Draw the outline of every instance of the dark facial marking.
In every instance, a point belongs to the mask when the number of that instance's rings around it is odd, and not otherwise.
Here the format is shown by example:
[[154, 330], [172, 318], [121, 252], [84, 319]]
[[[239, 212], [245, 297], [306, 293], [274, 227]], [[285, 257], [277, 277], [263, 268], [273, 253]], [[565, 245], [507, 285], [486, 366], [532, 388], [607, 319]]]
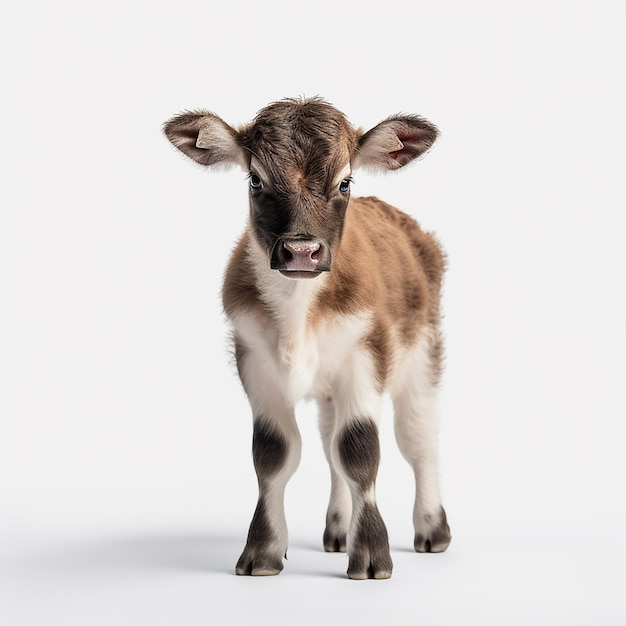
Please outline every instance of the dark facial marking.
[[380, 456], [378, 432], [376, 424], [370, 419], [356, 420], [346, 426], [340, 438], [338, 447], [340, 460], [348, 477], [356, 482], [361, 488], [366, 489], [375, 482]]
[[292, 217], [288, 201], [280, 201], [268, 191], [264, 191], [259, 194], [251, 194], [250, 205], [251, 209], [251, 228], [256, 238], [264, 245], [267, 250], [270, 250], [279, 236], [289, 232], [291, 228]]
[[283, 436], [265, 419], [261, 417], [256, 419], [254, 423], [253, 434], [253, 458], [256, 471], [260, 481], [272, 476], [281, 469], [285, 462], [287, 450], [287, 444]]

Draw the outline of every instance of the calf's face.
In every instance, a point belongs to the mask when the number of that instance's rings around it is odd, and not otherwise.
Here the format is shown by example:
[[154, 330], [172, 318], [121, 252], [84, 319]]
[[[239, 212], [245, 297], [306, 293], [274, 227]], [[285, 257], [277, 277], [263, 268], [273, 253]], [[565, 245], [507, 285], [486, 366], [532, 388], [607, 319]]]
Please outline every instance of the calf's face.
[[186, 112], [169, 120], [163, 127], [168, 139], [185, 154], [203, 165], [238, 165], [248, 173], [250, 209], [250, 229], [256, 241], [267, 256], [269, 267], [289, 278], [312, 278], [331, 270], [333, 257], [339, 248], [345, 216], [348, 207], [352, 170], [361, 167], [376, 170], [397, 169], [424, 153], [437, 138], [437, 128], [422, 118], [409, 115], [390, 117], [365, 133], [352, 127], [344, 115], [333, 106], [318, 98], [302, 100], [288, 99], [271, 104], [260, 111], [251, 123], [236, 130], [209, 111]]
[[295, 106], [290, 102], [281, 102], [263, 109], [241, 138], [244, 149], [250, 156], [250, 223], [253, 234], [268, 254], [271, 268], [280, 271], [284, 276], [298, 278], [315, 277], [321, 272], [330, 270], [333, 256], [339, 244], [350, 193], [351, 159], [356, 146], [356, 134], [343, 115], [331, 106], [317, 102], [311, 102], [306, 106]]

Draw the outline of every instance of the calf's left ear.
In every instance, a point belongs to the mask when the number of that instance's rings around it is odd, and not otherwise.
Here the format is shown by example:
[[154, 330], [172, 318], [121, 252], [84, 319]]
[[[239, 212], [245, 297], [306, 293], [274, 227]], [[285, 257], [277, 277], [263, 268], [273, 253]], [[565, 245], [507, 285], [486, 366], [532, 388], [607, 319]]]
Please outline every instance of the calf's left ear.
[[240, 143], [240, 136], [238, 132], [216, 115], [207, 111], [195, 111], [181, 114], [172, 118], [164, 124], [163, 131], [171, 143], [182, 152], [195, 161], [205, 166], [227, 166], [237, 165], [246, 170], [248, 166], [243, 149]]
[[353, 169], [361, 168], [377, 171], [398, 169], [424, 154], [434, 143], [439, 133], [437, 127], [423, 118], [415, 115], [397, 115], [389, 118], [380, 123], [362, 135], [359, 140], [357, 151], [352, 162]]

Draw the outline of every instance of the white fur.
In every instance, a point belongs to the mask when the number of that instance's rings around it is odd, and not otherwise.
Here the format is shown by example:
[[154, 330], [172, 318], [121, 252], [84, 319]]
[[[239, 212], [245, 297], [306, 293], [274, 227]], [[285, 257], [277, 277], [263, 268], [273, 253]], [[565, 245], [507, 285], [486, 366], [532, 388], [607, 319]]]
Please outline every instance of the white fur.
[[333, 181], [333, 187], [337, 187], [342, 181], [351, 178], [351, 164], [347, 163], [338, 174]]
[[264, 182], [267, 182], [271, 180], [271, 178], [260, 161], [253, 155], [251, 158], [250, 169], [259, 175]]
[[395, 432], [398, 445], [402, 453], [415, 472], [416, 490], [414, 513], [414, 522], [417, 533], [428, 528], [428, 519], [439, 515], [440, 501], [438, 466], [438, 412], [437, 389], [431, 380], [432, 362], [430, 351], [432, 336], [430, 329], [426, 329], [415, 346], [404, 355], [391, 391], [395, 415]]
[[330, 519], [333, 513], [339, 514], [339, 523], [332, 524], [336, 534], [347, 533], [351, 517], [352, 507], [352, 496], [348, 484], [336, 467], [334, 459], [333, 446], [335, 442], [337, 421], [335, 404], [332, 398], [328, 397], [318, 401], [320, 430], [325, 454], [330, 468], [331, 480], [331, 491], [328, 510]]
[[[254, 409], [264, 414], [274, 415], [281, 405], [294, 407], [300, 400], [312, 398], [320, 399], [332, 394], [339, 414], [371, 414], [378, 404], [378, 395], [373, 390], [372, 366], [369, 356], [358, 344], [370, 322], [369, 315], [365, 314], [326, 319], [313, 326], [305, 326], [308, 307], [282, 302], [281, 323], [272, 324], [249, 313], [241, 313], [233, 317], [232, 322], [238, 340], [250, 350], [244, 362], [243, 382]], [[304, 284], [311, 282], [282, 279], [286, 282], [296, 283], [294, 294], [306, 296]]]

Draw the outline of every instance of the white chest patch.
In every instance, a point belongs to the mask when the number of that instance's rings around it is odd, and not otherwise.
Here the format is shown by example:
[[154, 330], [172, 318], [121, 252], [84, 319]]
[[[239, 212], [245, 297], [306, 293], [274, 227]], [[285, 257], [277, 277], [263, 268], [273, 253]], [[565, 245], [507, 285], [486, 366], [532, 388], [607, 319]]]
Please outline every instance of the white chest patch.
[[[266, 320], [261, 320], [248, 314], [241, 314], [232, 320], [237, 335], [250, 352], [248, 358], [251, 362], [246, 370], [248, 376], [259, 376], [263, 378], [271, 371], [273, 381], [281, 390], [287, 400], [294, 404], [302, 399], [327, 395], [347, 363], [359, 349], [358, 342], [365, 334], [370, 323], [370, 316], [366, 313], [355, 315], [329, 318], [317, 323], [314, 328], [306, 326], [305, 317], [300, 318], [294, 313], [281, 320], [281, 324], [269, 325]], [[264, 368], [263, 373], [257, 368]]]

